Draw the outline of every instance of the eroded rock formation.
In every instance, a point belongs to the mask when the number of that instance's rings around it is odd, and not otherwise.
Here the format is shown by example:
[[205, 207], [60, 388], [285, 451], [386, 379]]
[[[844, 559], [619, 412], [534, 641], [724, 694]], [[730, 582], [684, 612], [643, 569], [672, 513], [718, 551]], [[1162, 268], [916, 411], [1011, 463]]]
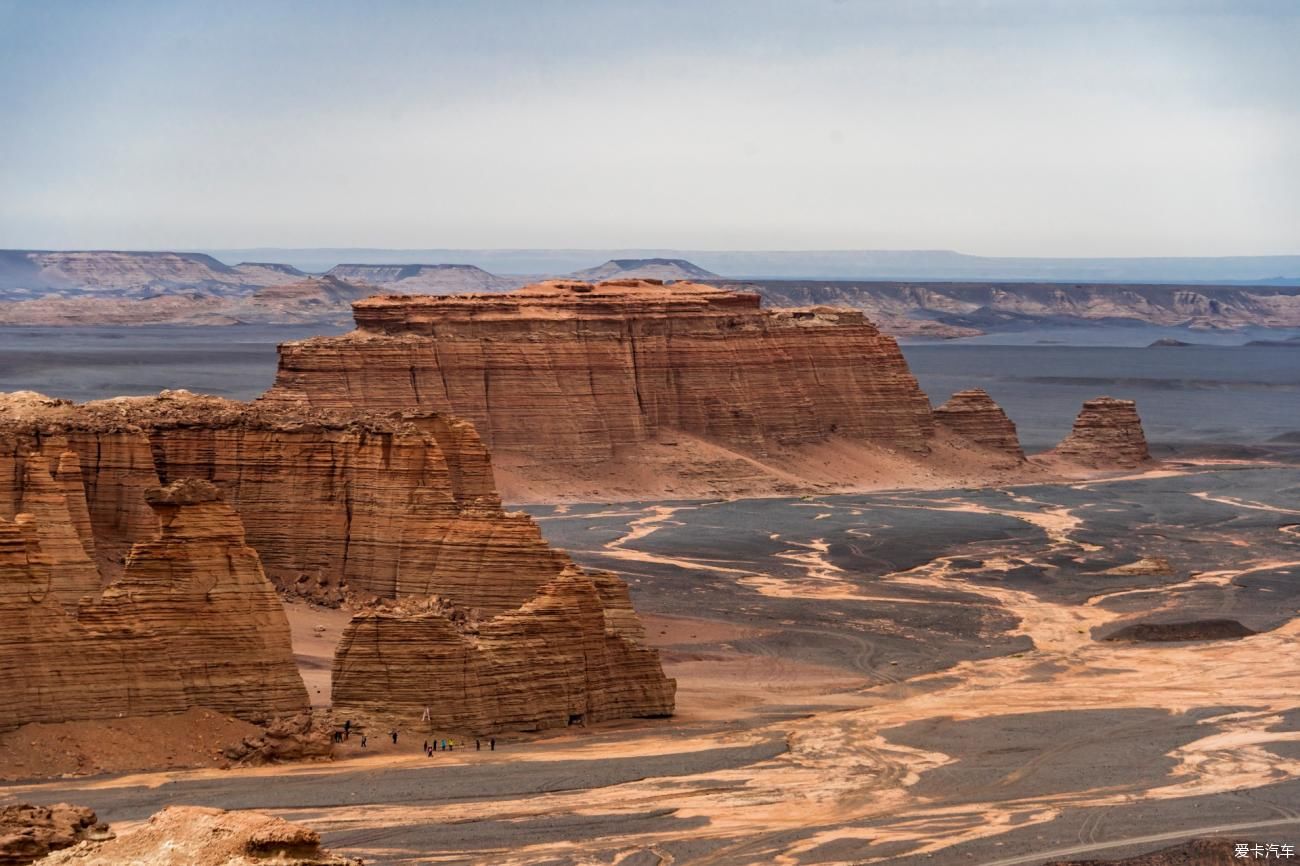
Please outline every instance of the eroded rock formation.
[[504, 512], [494, 490], [489, 456], [470, 424], [440, 416], [292, 411], [178, 392], [165, 392], [156, 398], [122, 398], [79, 405], [28, 395], [21, 409], [13, 398], [8, 420], [0, 409], [0, 479], [0, 518], [22, 511], [34, 495], [28, 479], [48, 476], [47, 452], [86, 454], [84, 497], [72, 496], [76, 510], [87, 513], [101, 565], [109, 574], [120, 571], [122, 553], [135, 541], [149, 536], [155, 524], [143, 491], [179, 477], [203, 478], [217, 485], [241, 516], [250, 544], [260, 552], [266, 572], [281, 586], [336, 592], [341, 582], [355, 591], [381, 597], [440, 594], [463, 606], [492, 612], [515, 608], [564, 568], [568, 558], [547, 546], [534, 522], [524, 514]]
[[832, 440], [856, 441], [923, 455], [935, 428], [930, 408], [893, 339], [882, 334], [857, 311], [826, 308], [763, 310], [756, 294], [726, 291], [691, 283], [665, 285], [653, 280], [617, 280], [598, 284], [555, 280], [501, 295], [375, 297], [354, 303], [357, 330], [339, 338], [319, 338], [282, 345], [276, 384], [263, 400], [280, 405], [381, 410], [422, 409], [456, 414], [471, 420], [497, 459], [550, 471], [567, 466], [573, 478], [615, 460], [634, 461], [640, 448], [692, 436], [731, 450], [738, 463]]
[[632, 716], [667, 716], [673, 711], [675, 683], [661, 676], [657, 653], [640, 645], [644, 635], [628, 599], [626, 585], [609, 573], [587, 574], [571, 566], [539, 589], [534, 599], [516, 609], [477, 623], [442, 599], [383, 606], [357, 615], [346, 630], [334, 661], [333, 690], [336, 711], [348, 716], [425, 726], [431, 730], [485, 734], [508, 729], [532, 730]]
[[86, 839], [107, 839], [112, 837], [106, 825], [99, 823], [95, 812], [87, 808], [62, 803], [51, 806], [39, 806], [24, 804], [9, 805], [0, 808], [0, 866], [25, 866], [54, 851], [70, 847]]
[[1095, 468], [1119, 467], [1124, 468], [1137, 467], [1151, 460], [1142, 424], [1134, 401], [1100, 397], [1085, 402], [1074, 423], [1072, 431], [1050, 454], [1072, 462]]
[[66, 610], [56, 592], [55, 563], [44, 551], [38, 521], [25, 513], [16, 522], [0, 521], [0, 692], [7, 698], [0, 706], [0, 729], [31, 723], [175, 713], [199, 706], [241, 718], [258, 720], [307, 710], [307, 692], [294, 665], [287, 621], [274, 589], [262, 573], [257, 554], [245, 544], [239, 518], [209, 482], [187, 479], [148, 492], [148, 503], [157, 514], [156, 538], [134, 545], [122, 574], [97, 597], [84, 597], [73, 612]]
[[[63, 646], [90, 646], [64, 669], [69, 682], [94, 675], [103, 664], [88, 628], [112, 631], [132, 616], [144, 623], [144, 635], [123, 645], [121, 666], [100, 671], [105, 712], [123, 712], [117, 691], [138, 667], [151, 685], [131, 712], [172, 712], [189, 706], [188, 682], [206, 677], [205, 706], [229, 712], [238, 689], [219, 667], [190, 670], [184, 660], [172, 661], [149, 628], [226, 568], [233, 584], [247, 584], [262, 567], [285, 587], [319, 597], [347, 590], [356, 598], [439, 598], [448, 608], [430, 628], [455, 630], [454, 616], [481, 624], [474, 639], [463, 638], [456, 651], [483, 668], [480, 682], [459, 692], [448, 679], [436, 693], [449, 717], [471, 720], [484, 730], [551, 725], [558, 720], [670, 713], [674, 683], [664, 677], [656, 652], [641, 646], [640, 626], [622, 583], [610, 575], [583, 573], [563, 553], [548, 546], [528, 514], [505, 512], [493, 487], [490, 460], [472, 425], [440, 415], [343, 413], [240, 403], [178, 391], [151, 398], [123, 398], [80, 405], [23, 393], [0, 400], [0, 514], [17, 522], [3, 524], [16, 578], [0, 587], [15, 597], [0, 621], [20, 623], [18, 631], [0, 634], [17, 666], [22, 646], [35, 646], [55, 659]], [[341, 652], [344, 689], [334, 688], [335, 707], [362, 709], [373, 702], [423, 709], [431, 695], [392, 689], [392, 683], [425, 678], [436, 654], [427, 640], [407, 647], [391, 616], [367, 632], [376, 643]], [[56, 568], [73, 556], [50, 557], [41, 546], [40, 521], [17, 510], [35, 502], [62, 523], [55, 550], [77, 549], [81, 523], [90, 535], [80, 565], [95, 551], [104, 574], [121, 575], [100, 600], [83, 603], [75, 616], [55, 616], [83, 587], [54, 593]], [[262, 701], [290, 713], [306, 707], [302, 683], [295, 677], [295, 701], [273, 671], [241, 673], [268, 681]], [[250, 624], [284, 615], [269, 587], [240, 595]], [[224, 658], [230, 637], [196, 624], [188, 637], [194, 652]], [[29, 721], [77, 718], [62, 700]], [[551, 672], [564, 689], [552, 696], [552, 681], [518, 672], [528, 663]], [[177, 587], [169, 603], [149, 593], [169, 580]], [[162, 538], [139, 544], [146, 526], [155, 527], [162, 520]], [[288, 652], [287, 643], [261, 648], [270, 660]], [[204, 598], [217, 608], [227, 599], [208, 586]], [[50, 469], [49, 453], [58, 453], [63, 471]], [[81, 484], [70, 474], [80, 454]], [[350, 632], [369, 629], [364, 614]]]
[[336, 856], [321, 848], [319, 835], [311, 829], [260, 813], [191, 806], [171, 806], [152, 816], [140, 826], [106, 841], [86, 841], [53, 855], [43, 862], [47, 866], [120, 866], [127, 863], [143, 866], [254, 866], [271, 862], [280, 866], [360, 866], [360, 862]]
[[935, 422], [984, 447], [1004, 453], [1018, 460], [1024, 460], [1024, 454], [1019, 441], [1015, 425], [998, 404], [983, 390], [978, 388], [956, 392], [946, 403], [934, 410]]

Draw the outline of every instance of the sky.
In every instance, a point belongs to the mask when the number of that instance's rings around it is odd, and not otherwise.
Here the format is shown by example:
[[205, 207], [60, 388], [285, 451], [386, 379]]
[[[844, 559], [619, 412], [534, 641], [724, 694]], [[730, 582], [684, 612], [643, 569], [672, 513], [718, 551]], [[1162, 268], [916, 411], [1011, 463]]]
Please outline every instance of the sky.
[[208, 249], [237, 247], [827, 249], [953, 249], [972, 254], [1036, 256], [1248, 255], [1300, 253], [1300, 3], [1293, 0], [899, 0], [576, 0], [368, 2], [0, 0], [0, 248]]

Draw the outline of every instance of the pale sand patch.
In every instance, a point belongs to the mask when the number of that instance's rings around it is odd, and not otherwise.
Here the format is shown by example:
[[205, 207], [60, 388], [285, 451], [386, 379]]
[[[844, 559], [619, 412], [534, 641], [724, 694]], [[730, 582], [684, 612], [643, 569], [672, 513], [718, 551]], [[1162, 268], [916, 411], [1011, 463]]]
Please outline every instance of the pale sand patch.
[[1208, 492], [1193, 492], [1192, 495], [1205, 501], [1228, 505], [1237, 508], [1266, 511], [1271, 513], [1300, 515], [1300, 509], [1294, 509], [1263, 503], [1248, 501], [1230, 497], [1215, 496]]
[[331, 673], [335, 650], [352, 615], [348, 610], [324, 608], [296, 601], [287, 601], [284, 606], [290, 627], [294, 656], [314, 707], [325, 707], [331, 704]]
[[1180, 474], [1189, 471], [1155, 465], [1140, 471], [1099, 470], [1040, 455], [1020, 463], [941, 428], [927, 444], [930, 451], [924, 455], [883, 446], [866, 441], [833, 436], [822, 442], [774, 449], [760, 458], [684, 432], [665, 430], [660, 440], [622, 448], [615, 457], [587, 467], [538, 465], [530, 455], [498, 451], [493, 454], [494, 475], [504, 500], [516, 504], [623, 502], [649, 499], [752, 498], [813, 494], [972, 488], [1069, 481], [1118, 480]]

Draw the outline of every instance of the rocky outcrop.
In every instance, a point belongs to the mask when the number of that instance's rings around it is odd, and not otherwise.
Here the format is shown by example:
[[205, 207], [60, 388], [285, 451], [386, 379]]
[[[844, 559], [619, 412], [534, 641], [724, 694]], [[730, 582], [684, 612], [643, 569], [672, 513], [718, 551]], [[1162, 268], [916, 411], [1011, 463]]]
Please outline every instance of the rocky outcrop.
[[[265, 681], [259, 704], [292, 713], [306, 706], [301, 679], [294, 679], [294, 701], [280, 669], [253, 670], [249, 660], [287, 657], [284, 615], [269, 586], [254, 586], [263, 569], [285, 588], [336, 601], [345, 589], [355, 598], [439, 598], [485, 628], [477, 643], [466, 643], [486, 660], [480, 693], [444, 693], [470, 707], [444, 710], [491, 728], [552, 724], [558, 717], [533, 686], [499, 673], [496, 660], [538, 656], [567, 684], [560, 703], [600, 718], [670, 713], [673, 692], [655, 652], [646, 648], [624, 584], [610, 575], [582, 573], [565, 554], [548, 546], [528, 514], [505, 512], [493, 488], [491, 462], [472, 424], [429, 413], [366, 414], [246, 404], [176, 391], [149, 398], [122, 398], [79, 405], [24, 393], [0, 399], [0, 517], [15, 517], [9, 526], [16, 580], [0, 586], [16, 593], [9, 610], [0, 605], [0, 622], [23, 626], [12, 633], [0, 632], [0, 661], [7, 645], [17, 680], [23, 646], [35, 646], [52, 660], [38, 664], [58, 670], [60, 646], [86, 647], [64, 670], [70, 683], [85, 677], [102, 679], [105, 712], [122, 712], [117, 690], [139, 667], [152, 692], [134, 691], [149, 712], [174, 712], [189, 706], [198, 681], [206, 706], [233, 714], [241, 676]], [[100, 599], [63, 618], [53, 576], [55, 561], [41, 549], [39, 521], [16, 510], [41, 497], [52, 498], [48, 512], [62, 520], [59, 548], [78, 548], [77, 521], [89, 525], [90, 545], [104, 574], [120, 575]], [[342, 663], [344, 671], [379, 663], [383, 676], [351, 677], [335, 704], [391, 700], [390, 680], [425, 677], [427, 642], [404, 646], [402, 633], [385, 621], [365, 648], [378, 662]], [[120, 668], [107, 668], [88, 629], [111, 632], [142, 624], [123, 647]], [[176, 614], [194, 621], [183, 633], [191, 654], [168, 660], [164, 637]], [[310, 749], [307, 739], [268, 735], [265, 743], [249, 745], [248, 754]], [[58, 488], [45, 454], [57, 452], [66, 475], [80, 461], [82, 484]], [[242, 627], [211, 631], [201, 616], [225, 617], [238, 596]], [[39, 716], [12, 722], [79, 718], [62, 697]], [[63, 489], [79, 494], [80, 507], [54, 508]], [[145, 521], [154, 527], [162, 519], [162, 537], [142, 543]], [[514, 633], [529, 636], [517, 649], [502, 644]], [[516, 710], [520, 702], [544, 705], [531, 716]], [[217, 660], [191, 669], [186, 658]], [[228, 659], [245, 659], [237, 669], [222, 667]], [[565, 616], [547, 617], [558, 604]]]
[[1101, 397], [1085, 402], [1073, 425], [1072, 432], [1048, 454], [1079, 464], [1094, 468], [1135, 468], [1151, 460], [1142, 424], [1133, 401]]
[[50, 573], [50, 591], [60, 603], [73, 608], [84, 595], [98, 595], [101, 585], [100, 575], [88, 550], [93, 552], [93, 538], [89, 538], [89, 516], [80, 477], [78, 457], [74, 452], [62, 452], [55, 467], [45, 455], [31, 453], [21, 462], [22, 479], [18, 487], [21, 492], [12, 507], [9, 517], [30, 524], [38, 539]]
[[271, 863], [281, 866], [360, 866], [360, 862], [336, 856], [321, 848], [319, 835], [311, 829], [260, 813], [191, 806], [171, 806], [154, 815], [140, 826], [107, 841], [86, 841], [53, 855], [43, 862], [43, 866], [114, 866], [133, 863], [142, 866], [254, 866]]
[[[0, 477], [14, 476], [43, 449], [90, 455], [84, 468], [86, 508], [101, 566], [109, 575], [120, 572], [122, 555], [135, 540], [149, 537], [155, 524], [143, 491], [179, 477], [204, 478], [219, 487], [243, 520], [249, 543], [260, 552], [265, 570], [282, 587], [302, 586], [308, 595], [346, 585], [356, 592], [386, 598], [437, 593], [463, 606], [490, 614], [519, 606], [569, 562], [544, 542], [536, 524], [524, 514], [504, 512], [493, 488], [490, 459], [471, 424], [437, 415], [354, 415], [241, 403], [180, 392], [166, 392], [157, 398], [122, 398], [79, 405], [31, 398], [25, 415], [0, 422], [9, 450], [0, 456]], [[0, 516], [12, 517], [31, 496], [19, 479], [0, 489]]]
[[1019, 441], [1015, 425], [998, 404], [983, 390], [978, 388], [956, 392], [946, 403], [934, 410], [936, 423], [984, 447], [1004, 453], [1018, 460], [1024, 460], [1024, 454]]
[[353, 305], [358, 330], [346, 336], [283, 344], [276, 384], [263, 400], [280, 405], [385, 410], [418, 408], [455, 414], [471, 420], [497, 459], [547, 472], [566, 467], [574, 479], [617, 460], [635, 462], [638, 449], [687, 435], [730, 449], [738, 460], [775, 457], [786, 450], [838, 440], [863, 442], [916, 454], [925, 454], [934, 427], [929, 405], [896, 345], [856, 311], [829, 309], [762, 310], [757, 295], [724, 291], [692, 283], [663, 284], [645, 279], [592, 284], [556, 280], [502, 295], [368, 298]]
[[87, 808], [62, 803], [51, 806], [41, 806], [22, 804], [10, 805], [0, 808], [0, 866], [23, 866], [57, 850], [68, 848], [86, 839], [108, 839], [112, 837], [106, 825], [99, 822], [94, 811]]
[[621, 581], [608, 574], [590, 575], [571, 567], [539, 589], [533, 599], [518, 608], [483, 621], [473, 621], [460, 609], [439, 599], [381, 607], [357, 615], [346, 630], [334, 661], [333, 694], [336, 714], [437, 732], [465, 732], [476, 735], [511, 729], [533, 730], [633, 716], [671, 716], [676, 682], [662, 678], [656, 653], [639, 645], [643, 637]]
[[271, 721], [256, 735], [243, 738], [239, 743], [222, 750], [226, 759], [244, 765], [253, 765], [328, 759], [332, 755], [334, 730], [328, 714], [322, 713], [303, 713], [293, 716], [281, 716]]
[[307, 692], [293, 662], [287, 620], [273, 588], [263, 575], [256, 552], [245, 544], [239, 518], [210, 483], [190, 479], [148, 492], [160, 527], [154, 539], [134, 545], [122, 575], [97, 598], [84, 598], [73, 613], [65, 610], [55, 592], [51, 558], [44, 553], [35, 520], [24, 514], [18, 523], [0, 522], [0, 692], [9, 696], [0, 709], [0, 729], [32, 723], [174, 713], [199, 706], [241, 718], [258, 720], [307, 710]]

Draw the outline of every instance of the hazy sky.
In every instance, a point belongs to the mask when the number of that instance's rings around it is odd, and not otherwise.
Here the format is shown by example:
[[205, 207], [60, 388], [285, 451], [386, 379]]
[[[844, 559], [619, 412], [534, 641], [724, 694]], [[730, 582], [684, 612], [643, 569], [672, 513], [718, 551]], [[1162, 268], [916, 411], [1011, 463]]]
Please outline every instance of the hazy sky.
[[1220, 255], [1300, 252], [1300, 2], [1091, 0], [896, 2], [814, 0], [427, 2], [52, 2], [0, 0], [0, 247], [193, 248], [272, 246], [475, 247], [669, 247], [703, 249], [947, 248], [986, 255]]

